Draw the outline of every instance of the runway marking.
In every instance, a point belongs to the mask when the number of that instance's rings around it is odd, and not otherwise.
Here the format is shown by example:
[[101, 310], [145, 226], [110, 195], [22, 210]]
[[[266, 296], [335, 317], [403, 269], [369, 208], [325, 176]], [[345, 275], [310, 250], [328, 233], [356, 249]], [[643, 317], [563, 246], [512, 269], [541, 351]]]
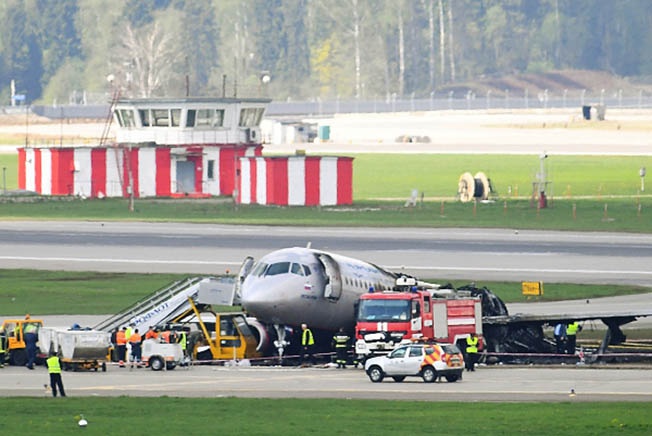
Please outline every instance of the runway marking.
[[445, 266], [441, 267], [433, 266], [417, 266], [399, 265], [397, 266], [384, 266], [384, 268], [394, 271], [399, 271], [403, 269], [426, 270], [475, 272], [479, 271], [486, 272], [522, 272], [545, 273], [571, 273], [594, 274], [620, 274], [627, 273], [631, 274], [652, 275], [652, 271], [630, 270], [601, 270], [579, 269], [561, 269], [539, 268], [510, 268], [488, 267], [451, 267]]
[[0, 260], [34, 261], [52, 261], [88, 263], [113, 263], [117, 264], [124, 263], [147, 264], [184, 264], [195, 265], [199, 264], [204, 265], [240, 265], [241, 262], [208, 261], [198, 260], [163, 260], [141, 259], [117, 259], [95, 258], [52, 257], [18, 256], [0, 256]]
[[[603, 270], [581, 269], [519, 268], [481, 267], [429, 266], [395, 265], [390, 265], [383, 268], [395, 271], [399, 271], [404, 269], [428, 271], [444, 271], [449, 272], [453, 271], [468, 272], [503, 272], [507, 273], [511, 272], [544, 273], [556, 273], [610, 275], [634, 274], [646, 276], [652, 276], [652, 270]], [[83, 263], [140, 264], [183, 265], [198, 265], [237, 266], [242, 263], [239, 261], [222, 261], [188, 260], [177, 259], [173, 260], [135, 259], [82, 258], [70, 257], [48, 257], [26, 256], [0, 256], [0, 260], [31, 261], [50, 261]]]

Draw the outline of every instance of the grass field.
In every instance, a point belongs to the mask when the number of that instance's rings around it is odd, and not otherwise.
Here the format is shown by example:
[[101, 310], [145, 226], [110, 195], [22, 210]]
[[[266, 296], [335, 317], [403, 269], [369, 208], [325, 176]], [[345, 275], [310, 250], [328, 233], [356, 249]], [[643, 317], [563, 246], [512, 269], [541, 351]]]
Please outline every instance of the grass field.
[[[17, 315], [28, 313], [36, 315], [55, 315], [70, 314], [103, 315], [115, 313], [140, 300], [144, 297], [169, 284], [187, 276], [170, 274], [142, 274], [29, 270], [19, 270], [2, 269], [0, 273], [0, 315]], [[650, 289], [632, 286], [611, 286], [545, 283], [542, 301], [593, 298], [606, 296], [634, 294], [652, 291]], [[507, 303], [527, 301], [521, 293], [520, 283], [498, 282], [477, 283], [477, 285], [488, 287]], [[456, 281], [451, 284], [458, 287], [469, 283], [462, 281]], [[433, 278], [425, 280], [444, 284], [446, 282]], [[222, 310], [234, 311], [234, 307], [227, 307]]]
[[[264, 399], [214, 398], [199, 399], [183, 398], [131, 398], [127, 397], [107, 398], [7, 398], [3, 399], [3, 434], [24, 434], [27, 428], [32, 434], [72, 434], [76, 432], [92, 435], [131, 433], [155, 435], [204, 434], [281, 435], [430, 435], [440, 433], [455, 435], [496, 435], [511, 434], [548, 435], [572, 435], [651, 434], [652, 426], [649, 415], [649, 403], [576, 403], [572, 401], [559, 403], [473, 403], [357, 400], [341, 399]], [[88, 421], [88, 427], [80, 429], [77, 423], [81, 415]]]

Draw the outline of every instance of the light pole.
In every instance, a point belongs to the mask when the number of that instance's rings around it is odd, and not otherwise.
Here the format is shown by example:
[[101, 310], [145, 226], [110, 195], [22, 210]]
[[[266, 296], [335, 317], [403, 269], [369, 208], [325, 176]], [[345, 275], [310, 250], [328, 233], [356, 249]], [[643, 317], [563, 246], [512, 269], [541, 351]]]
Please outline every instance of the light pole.
[[641, 192], [644, 192], [644, 178], [646, 174], [646, 169], [645, 167], [641, 167], [639, 171], [639, 175], [641, 179]]

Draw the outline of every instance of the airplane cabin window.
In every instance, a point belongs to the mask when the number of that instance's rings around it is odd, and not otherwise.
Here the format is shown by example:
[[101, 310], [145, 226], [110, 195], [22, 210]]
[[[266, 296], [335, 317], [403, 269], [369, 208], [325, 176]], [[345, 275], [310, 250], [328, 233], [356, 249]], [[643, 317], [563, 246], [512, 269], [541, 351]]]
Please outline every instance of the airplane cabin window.
[[266, 276], [270, 276], [275, 275], [288, 273], [290, 269], [290, 262], [278, 262], [280, 263], [275, 263], [270, 265], [267, 269], [265, 273]]

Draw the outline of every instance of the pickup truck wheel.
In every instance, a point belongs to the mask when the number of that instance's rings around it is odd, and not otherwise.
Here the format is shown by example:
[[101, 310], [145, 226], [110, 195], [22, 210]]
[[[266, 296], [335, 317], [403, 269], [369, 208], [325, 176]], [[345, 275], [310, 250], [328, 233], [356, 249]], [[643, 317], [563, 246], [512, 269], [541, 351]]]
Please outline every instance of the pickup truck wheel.
[[377, 383], [382, 382], [384, 378], [384, 373], [380, 367], [378, 366], [372, 366], [367, 372], [369, 377], [372, 382]]
[[436, 380], [437, 376], [437, 374], [435, 370], [432, 366], [426, 366], [422, 371], [422, 377], [425, 383], [432, 383]]
[[165, 363], [161, 357], [151, 357], [149, 360], [149, 364], [152, 370], [157, 371], [161, 371], [164, 367]]

